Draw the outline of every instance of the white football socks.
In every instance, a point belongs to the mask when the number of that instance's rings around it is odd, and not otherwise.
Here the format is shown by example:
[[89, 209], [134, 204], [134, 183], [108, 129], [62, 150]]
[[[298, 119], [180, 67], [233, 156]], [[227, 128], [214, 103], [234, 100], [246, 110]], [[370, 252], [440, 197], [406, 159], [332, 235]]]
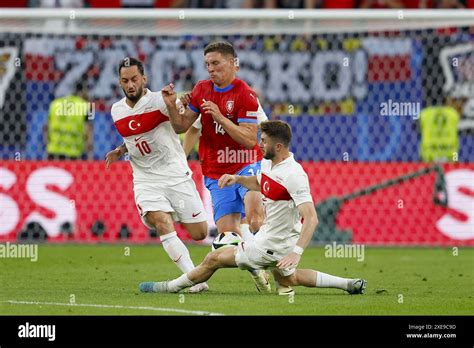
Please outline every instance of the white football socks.
[[317, 270], [316, 281], [316, 287], [321, 288], [337, 288], [345, 290], [348, 290], [348, 279], [335, 276], [331, 275], [318, 271]]
[[186, 274], [184, 274], [179, 277], [175, 279], [168, 282], [168, 288], [169, 292], [178, 292], [181, 290], [191, 286], [196, 285], [191, 281], [190, 281]]
[[160, 237], [163, 247], [168, 255], [171, 259], [184, 274], [194, 269], [194, 265], [190, 257], [189, 251], [182, 241], [177, 237], [177, 233], [175, 231], [168, 234], [161, 236]]

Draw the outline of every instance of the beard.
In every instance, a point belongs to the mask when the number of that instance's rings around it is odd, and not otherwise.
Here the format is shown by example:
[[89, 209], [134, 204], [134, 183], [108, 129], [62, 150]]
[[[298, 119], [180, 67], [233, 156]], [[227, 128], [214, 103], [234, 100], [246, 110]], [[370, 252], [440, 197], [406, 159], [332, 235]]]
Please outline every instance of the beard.
[[136, 90], [136, 94], [131, 96], [122, 88], [125, 95], [127, 99], [128, 99], [133, 102], [137, 102], [141, 97], [143, 93], [143, 87], [141, 87]]
[[268, 149], [268, 151], [267, 149], [263, 155], [263, 158], [268, 159], [266, 160], [271, 160], [275, 157], [275, 153], [274, 149]]

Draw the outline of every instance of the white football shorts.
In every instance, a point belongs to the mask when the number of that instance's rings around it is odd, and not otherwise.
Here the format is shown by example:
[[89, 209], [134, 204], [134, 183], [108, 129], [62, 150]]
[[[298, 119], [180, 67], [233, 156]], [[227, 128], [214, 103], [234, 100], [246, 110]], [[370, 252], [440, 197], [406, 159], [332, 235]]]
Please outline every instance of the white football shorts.
[[297, 268], [290, 268], [280, 269], [275, 266], [281, 260], [275, 256], [272, 251], [259, 248], [256, 242], [251, 240], [248, 240], [243, 242], [239, 243], [235, 251], [235, 260], [237, 265], [240, 269], [249, 270], [269, 269], [277, 271], [281, 276], [285, 277], [289, 276], [295, 272]]
[[176, 185], [168, 185], [161, 183], [134, 183], [135, 202], [143, 223], [149, 228], [154, 229], [146, 220], [145, 215], [151, 211], [159, 211], [171, 213], [174, 221], [178, 221], [184, 223], [194, 223], [207, 221], [207, 218], [202, 201], [194, 182], [191, 178]]

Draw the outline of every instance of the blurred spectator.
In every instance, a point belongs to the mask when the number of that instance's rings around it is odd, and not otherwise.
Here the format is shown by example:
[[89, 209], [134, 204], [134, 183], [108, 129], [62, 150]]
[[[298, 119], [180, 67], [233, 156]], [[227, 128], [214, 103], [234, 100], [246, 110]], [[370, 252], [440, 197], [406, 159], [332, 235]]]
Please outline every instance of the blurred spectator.
[[463, 100], [451, 97], [447, 97], [443, 106], [433, 106], [424, 108], [420, 114], [421, 139], [420, 148], [420, 158], [426, 162], [452, 162], [457, 160], [459, 148], [458, 126], [462, 110]]
[[80, 159], [88, 158], [92, 160], [93, 152], [93, 139], [92, 126], [89, 115], [91, 114], [90, 105], [87, 101], [88, 97], [83, 81], [76, 84], [76, 90], [74, 95], [67, 96], [58, 98], [52, 101], [49, 108], [48, 122], [45, 126], [44, 130], [47, 155], [48, 159], [53, 160]]

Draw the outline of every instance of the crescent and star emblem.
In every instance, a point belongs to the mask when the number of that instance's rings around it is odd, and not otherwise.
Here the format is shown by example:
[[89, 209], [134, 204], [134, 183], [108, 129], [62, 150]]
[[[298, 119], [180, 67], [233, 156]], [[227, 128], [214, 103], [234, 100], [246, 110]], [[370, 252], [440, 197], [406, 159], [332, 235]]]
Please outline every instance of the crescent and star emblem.
[[263, 188], [266, 193], [267, 192], [269, 191], [269, 183], [267, 180], [265, 183], [264, 181]]
[[[138, 124], [136, 120], [131, 120], [128, 125], [131, 130], [136, 130], [139, 126], [140, 128], [140, 124], [139, 122]], [[134, 121], [136, 124], [136, 126], [134, 129], [133, 125]]]

